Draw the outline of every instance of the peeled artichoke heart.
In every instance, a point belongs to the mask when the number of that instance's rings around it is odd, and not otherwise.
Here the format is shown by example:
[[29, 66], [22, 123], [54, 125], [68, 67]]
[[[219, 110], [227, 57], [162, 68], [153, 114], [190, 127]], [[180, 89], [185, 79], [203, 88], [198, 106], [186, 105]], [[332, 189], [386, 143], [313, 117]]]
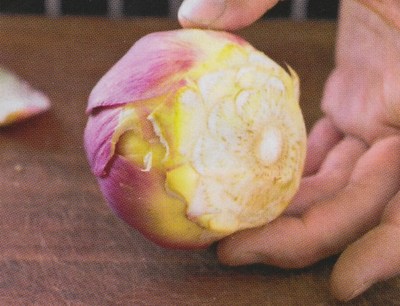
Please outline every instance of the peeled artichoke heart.
[[[137, 194], [146, 198], [138, 203], [127, 200], [122, 204], [111, 200], [112, 206], [139, 205], [131, 211], [141, 211], [152, 208], [157, 216], [157, 203], [151, 202], [162, 197], [168, 201], [171, 211], [166, 207], [160, 210], [156, 226], [152, 223], [148, 226], [133, 216], [121, 215], [127, 222], [145, 232], [149, 238], [161, 244], [176, 247], [190, 247], [203, 246], [239, 230], [263, 225], [279, 216], [288, 204], [298, 188], [304, 162], [306, 136], [304, 124], [299, 104], [299, 81], [297, 75], [290, 67], [287, 71], [262, 53], [240, 38], [228, 33], [192, 29], [157, 33], [158, 43], [164, 46], [166, 56], [164, 60], [168, 61], [168, 44], [173, 43], [186, 50], [191, 64], [185, 65], [169, 60], [169, 64], [179, 66], [174, 74], [165, 76], [147, 90], [154, 93], [136, 101], [129, 100], [125, 103], [114, 103], [120, 110], [111, 136], [110, 155], [118, 156], [138, 168], [144, 177], [147, 173], [156, 173], [154, 185], [163, 186], [150, 195], [142, 190], [136, 190]], [[101, 104], [97, 110], [107, 112], [109, 108], [102, 108]], [[178, 62], [173, 55], [176, 50], [170, 49], [171, 56]], [[129, 52], [136, 53], [135, 45]], [[135, 179], [140, 179], [141, 174], [137, 173]], [[113, 166], [108, 167], [112, 173]], [[109, 192], [103, 188], [107, 196]], [[160, 233], [168, 231], [167, 235]]]

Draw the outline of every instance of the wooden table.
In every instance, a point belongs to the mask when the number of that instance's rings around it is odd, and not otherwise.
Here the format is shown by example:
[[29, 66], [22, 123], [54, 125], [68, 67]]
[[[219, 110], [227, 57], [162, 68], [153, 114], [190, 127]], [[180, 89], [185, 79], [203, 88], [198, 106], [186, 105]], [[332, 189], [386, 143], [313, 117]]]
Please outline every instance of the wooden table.
[[[328, 259], [307, 269], [287, 271], [259, 265], [235, 268], [221, 266], [218, 262], [213, 248], [200, 251], [183, 251], [165, 250], [149, 242], [114, 216], [107, 206], [89, 169], [83, 149], [82, 136], [86, 120], [84, 112], [88, 94], [101, 75], [140, 37], [149, 32], [177, 28], [176, 21], [147, 19], [115, 21], [101, 19], [75, 18], [50, 19], [30, 17], [8, 17], [0, 16], [0, 64], [9, 68], [49, 95], [52, 101], [52, 111], [26, 122], [0, 130], [0, 305], [266, 305], [338, 305], [328, 292], [328, 277], [335, 259]], [[271, 21], [257, 24], [239, 33], [280, 63], [287, 62], [298, 71], [302, 80], [302, 103], [308, 127], [320, 116], [318, 106], [324, 81], [332, 67], [335, 24], [323, 22], [294, 23], [279, 21]], [[399, 279], [397, 278], [378, 285], [350, 304], [354, 305], [390, 305], [400, 302]]]

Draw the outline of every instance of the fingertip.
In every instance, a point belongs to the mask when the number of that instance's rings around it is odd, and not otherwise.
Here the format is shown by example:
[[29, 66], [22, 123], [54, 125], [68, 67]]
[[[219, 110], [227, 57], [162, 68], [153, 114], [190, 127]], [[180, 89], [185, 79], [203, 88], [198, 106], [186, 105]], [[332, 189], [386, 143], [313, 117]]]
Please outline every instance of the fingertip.
[[179, 11], [177, 16], [179, 24], [180, 24], [182, 28], [188, 28], [193, 27], [191, 21], [189, 20], [184, 16], [180, 15]]
[[181, 27], [184, 28], [205, 28], [207, 27], [199, 24], [197, 24], [195, 23], [186, 17], [178, 14], [178, 21]]
[[178, 11], [178, 20], [183, 28], [187, 28], [191, 27], [204, 28], [208, 28], [218, 20], [224, 13], [226, 9], [225, 1], [197, 0], [184, 0]]
[[238, 234], [235, 234], [222, 240], [218, 243], [217, 250], [217, 255], [220, 262], [225, 265], [232, 266], [237, 266], [250, 264], [259, 262], [255, 252], [254, 254], [251, 242], [249, 247], [248, 243], [240, 237], [237, 237]]
[[332, 272], [330, 280], [330, 290], [332, 294], [336, 299], [340, 301], [347, 302], [353, 299], [361, 294], [367, 290], [372, 284], [361, 280], [358, 274], [354, 272], [354, 268], [350, 262], [342, 259], [337, 262]]
[[332, 271], [330, 281], [330, 289], [333, 296], [340, 301], [348, 301], [353, 299], [368, 289], [372, 284], [372, 275], [375, 274], [371, 271], [377, 268], [376, 267], [368, 268], [368, 266], [372, 264], [371, 260], [378, 259], [377, 254], [368, 254], [371, 249], [371, 243], [374, 239], [370, 234], [374, 232], [370, 232], [349, 246], [342, 253], [339, 257]]
[[358, 296], [370, 288], [374, 284], [388, 279], [400, 273], [400, 245], [398, 241], [400, 230], [396, 227], [386, 224], [381, 224], [369, 232], [351, 245], [342, 253], [334, 267], [332, 272], [330, 285], [332, 294], [339, 300], [348, 301]]
[[347, 287], [336, 281], [332, 280], [331, 279], [330, 289], [333, 296], [338, 300], [344, 302], [348, 302], [365, 292], [365, 291], [372, 285], [367, 283], [361, 284], [357, 287]]

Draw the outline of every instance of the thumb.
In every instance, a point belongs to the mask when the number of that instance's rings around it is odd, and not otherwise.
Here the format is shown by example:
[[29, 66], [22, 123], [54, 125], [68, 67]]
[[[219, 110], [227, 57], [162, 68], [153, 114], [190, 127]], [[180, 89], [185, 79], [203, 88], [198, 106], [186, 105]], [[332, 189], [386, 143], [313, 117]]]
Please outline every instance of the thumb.
[[232, 30], [241, 28], [251, 24], [259, 18], [269, 9], [275, 5], [279, 0], [204, 0], [184, 0], [178, 12], [178, 17], [180, 24], [184, 27], [196, 27], [218, 29]]

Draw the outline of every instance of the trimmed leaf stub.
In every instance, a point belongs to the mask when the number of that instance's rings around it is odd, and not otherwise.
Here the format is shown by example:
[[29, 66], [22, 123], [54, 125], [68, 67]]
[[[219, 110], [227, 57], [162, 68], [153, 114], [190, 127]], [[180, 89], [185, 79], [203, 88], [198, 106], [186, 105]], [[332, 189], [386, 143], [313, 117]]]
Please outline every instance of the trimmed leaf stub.
[[286, 207], [297, 190], [302, 172], [305, 155], [306, 135], [304, 123], [299, 104], [299, 80], [293, 69], [286, 70], [242, 39], [229, 33], [194, 29], [152, 33], [139, 40], [117, 64], [100, 80], [90, 95], [88, 110], [89, 118], [85, 133], [85, 146], [92, 169], [109, 204], [120, 217], [154, 241], [164, 246], [179, 248], [204, 247], [215, 241], [240, 230], [264, 225], [279, 216]]
[[47, 111], [50, 107], [50, 102], [47, 96], [43, 93], [33, 88], [26, 82], [14, 74], [0, 67], [0, 126], [10, 125], [16, 122], [21, 121], [38, 114]]

